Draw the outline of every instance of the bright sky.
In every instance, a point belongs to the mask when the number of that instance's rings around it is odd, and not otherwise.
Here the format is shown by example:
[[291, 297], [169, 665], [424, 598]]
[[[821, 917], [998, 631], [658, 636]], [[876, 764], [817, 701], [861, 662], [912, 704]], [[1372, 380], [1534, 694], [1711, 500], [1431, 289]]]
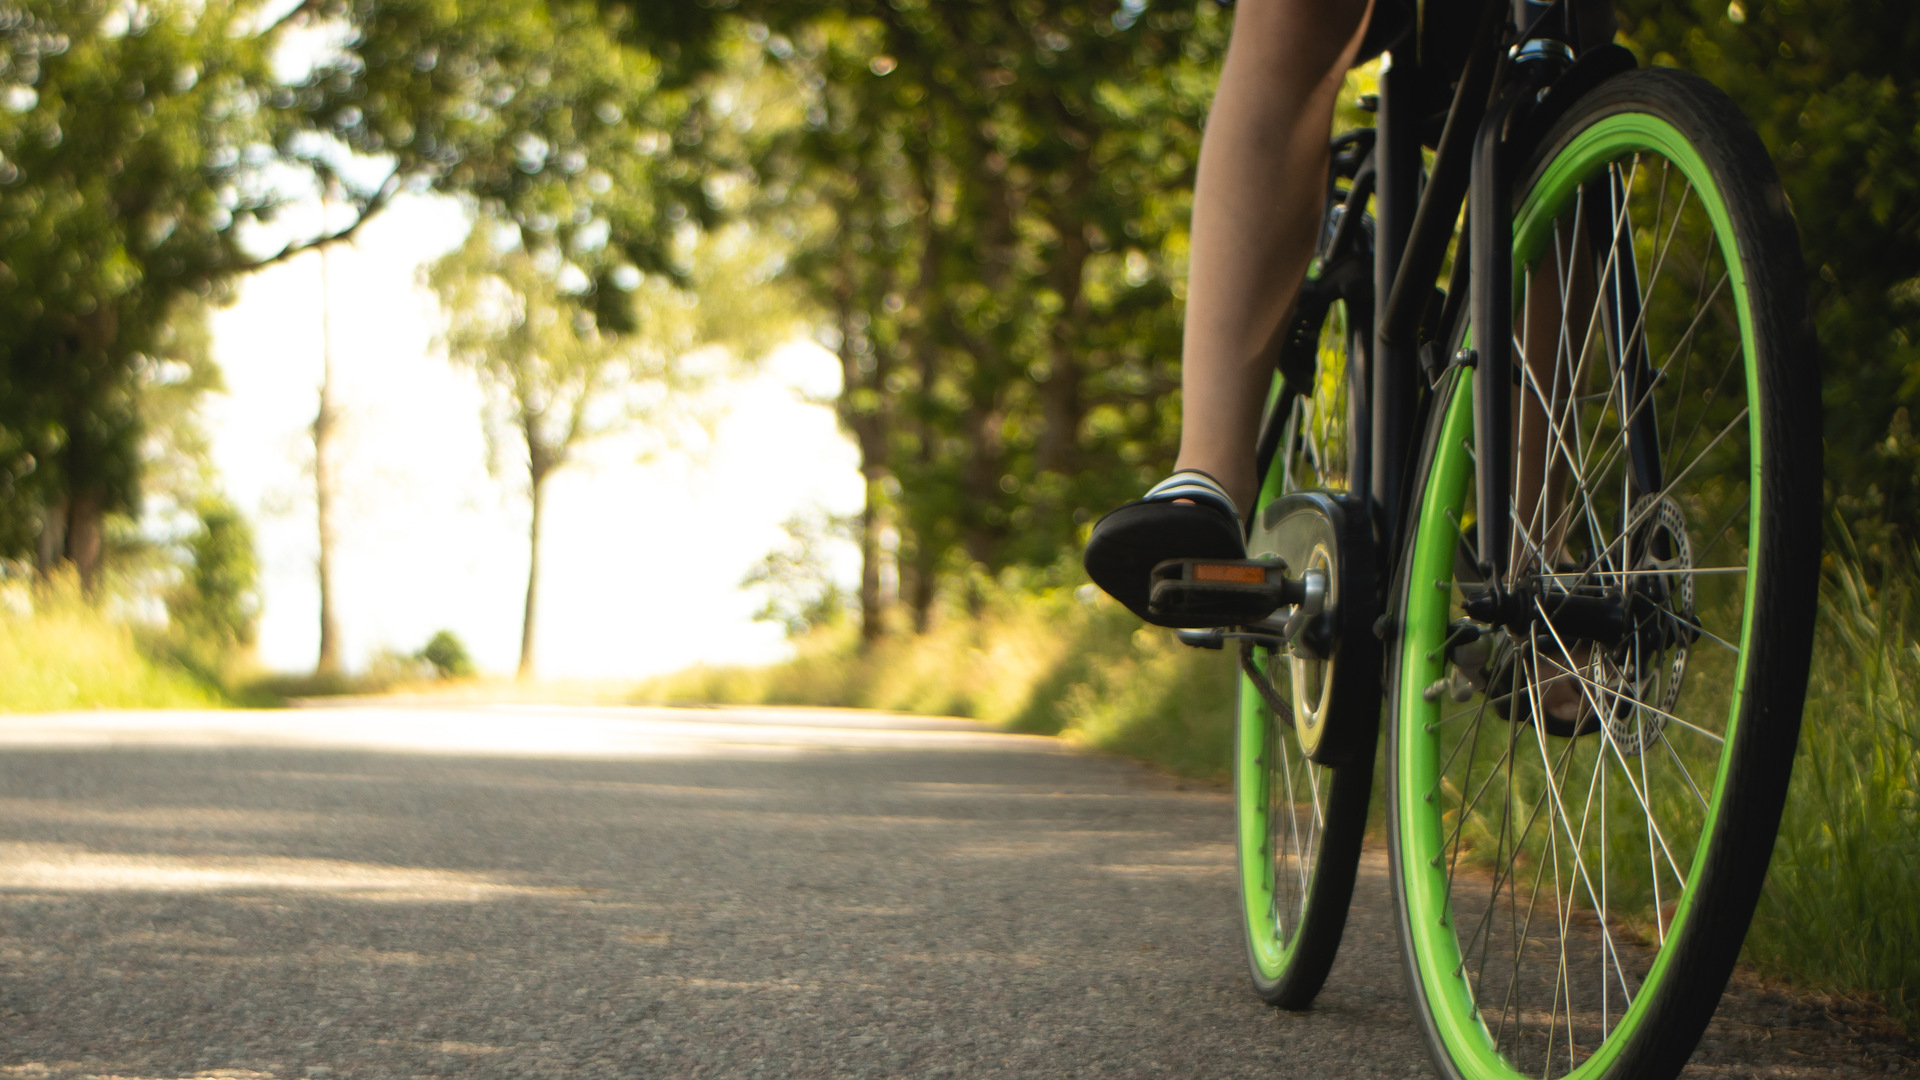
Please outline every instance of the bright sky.
[[[525, 476], [489, 476], [476, 381], [451, 367], [432, 342], [439, 324], [437, 301], [419, 280], [420, 265], [461, 242], [467, 225], [459, 205], [445, 198], [404, 196], [329, 257], [337, 399], [344, 413], [337, 456], [342, 474], [335, 579], [347, 663], [357, 669], [379, 648], [415, 651], [439, 628], [456, 632], [486, 671], [511, 672], [516, 662], [527, 565]], [[785, 654], [779, 627], [750, 619], [760, 601], [737, 583], [783, 536], [777, 524], [809, 504], [847, 513], [861, 504], [855, 452], [826, 408], [801, 399], [831, 395], [838, 387], [837, 364], [815, 345], [796, 343], [771, 356], [758, 374], [725, 391], [729, 409], [703, 458], [638, 464], [634, 445], [606, 439], [549, 481], [537, 640], [539, 673], [549, 677], [632, 677], [678, 669], [696, 662], [764, 662]], [[206, 408], [216, 462], [229, 495], [255, 522], [262, 575], [261, 659], [270, 669], [310, 670], [319, 647], [311, 431], [322, 367], [320, 259], [311, 253], [255, 275], [243, 282], [235, 304], [214, 314], [215, 352], [229, 389]], [[848, 544], [835, 571], [847, 582], [858, 575]]]

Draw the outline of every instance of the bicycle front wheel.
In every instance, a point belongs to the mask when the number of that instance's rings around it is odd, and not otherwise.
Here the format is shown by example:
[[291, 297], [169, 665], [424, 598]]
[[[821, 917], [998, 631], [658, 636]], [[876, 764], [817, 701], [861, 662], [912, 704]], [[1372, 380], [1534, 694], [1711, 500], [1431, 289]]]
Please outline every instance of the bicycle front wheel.
[[[1766, 154], [1731, 102], [1701, 79], [1651, 68], [1617, 76], [1571, 107], [1517, 176], [1513, 255], [1516, 302], [1508, 349], [1519, 384], [1504, 425], [1514, 447], [1506, 521], [1477, 522], [1472, 380], [1455, 377], [1437, 396], [1399, 584], [1387, 780], [1392, 873], [1414, 1000], [1436, 1063], [1448, 1078], [1671, 1077], [1685, 1064], [1728, 979], [1762, 884], [1790, 776], [1811, 646], [1819, 540], [1819, 394], [1794, 225]], [[1488, 527], [1505, 530], [1512, 552], [1505, 567], [1477, 566], [1476, 539]], [[1491, 604], [1493, 576], [1513, 600]]]

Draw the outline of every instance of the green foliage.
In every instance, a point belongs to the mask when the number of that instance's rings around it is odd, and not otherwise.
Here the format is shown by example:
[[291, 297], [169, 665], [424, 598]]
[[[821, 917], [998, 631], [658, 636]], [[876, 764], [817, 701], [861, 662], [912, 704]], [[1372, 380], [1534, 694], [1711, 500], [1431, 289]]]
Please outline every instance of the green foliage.
[[[148, 418], [142, 404], [170, 323], [190, 297], [220, 298], [232, 276], [353, 232], [401, 190], [422, 188], [468, 195], [518, 234], [519, 246], [543, 259], [576, 302], [614, 330], [634, 311], [620, 282], [647, 270], [676, 280], [686, 270], [673, 256], [682, 223], [711, 220], [699, 114], [687, 92], [661, 89], [699, 67], [694, 53], [676, 68], [620, 42], [651, 37], [631, 25], [632, 13], [563, 0], [331, 0], [286, 7], [268, 0], [167, 0], [130, 6], [103, 0], [21, 0], [0, 10], [0, 307], [0, 555], [77, 563], [90, 582], [98, 574], [108, 517], [139, 512]], [[356, 215], [345, 228], [264, 256], [242, 242], [246, 227], [268, 221], [288, 199], [324, 189], [347, 201]], [[335, 41], [311, 71], [283, 73], [277, 66], [294, 31]]]
[[1920, 706], [1920, 596], [1915, 592], [1915, 556], [1864, 566], [1852, 551], [1831, 563], [1823, 591], [1822, 624], [1793, 784], [1770, 877], [1747, 947], [1748, 955], [1764, 969], [1845, 992], [1875, 994], [1909, 1030], [1920, 1031]]
[[435, 633], [418, 654], [419, 659], [426, 661], [442, 679], [465, 678], [475, 674], [476, 668], [462, 640], [450, 630], [443, 629]]
[[101, 0], [25, 0], [0, 12], [0, 92], [7, 99], [0, 126], [0, 360], [0, 554], [41, 556], [77, 555], [89, 573], [97, 566], [103, 515], [137, 507], [142, 439], [141, 377], [183, 295], [211, 295], [224, 271], [250, 260], [238, 245], [237, 226], [264, 218], [276, 200], [262, 184], [252, 149], [280, 138], [285, 118], [259, 100], [271, 80], [273, 36], [250, 33], [261, 11], [249, 0], [122, 5]]
[[930, 580], [956, 547], [989, 568], [1051, 564], [1094, 512], [1132, 495], [1171, 460], [1187, 206], [1202, 119], [1226, 36], [1226, 22], [1211, 4], [1139, 13], [1116, 4], [948, 5], [898, 6], [872, 3], [826, 13], [768, 7], [746, 26], [739, 64], [749, 85], [783, 85], [749, 149], [761, 184], [749, 210], [794, 246], [789, 265], [820, 315], [822, 340], [842, 361], [839, 415], [860, 448], [874, 506], [868, 529], [895, 524], [910, 579]]
[[846, 612], [851, 600], [832, 578], [826, 547], [835, 541], [850, 541], [853, 519], [814, 510], [795, 514], [780, 526], [787, 540], [767, 554], [743, 579], [741, 587], [759, 590], [765, 599], [754, 620], [780, 622], [790, 639], [836, 623]]
[[0, 577], [0, 673], [0, 712], [32, 712], [104, 708], [197, 708], [224, 704], [221, 690], [169, 661], [161, 650], [151, 648], [152, 639], [125, 622], [109, 617], [98, 603], [84, 595], [73, 574], [57, 574], [48, 579], [27, 580], [12, 571]]
[[793, 323], [778, 287], [767, 284], [766, 253], [752, 238], [738, 232], [687, 240], [674, 254], [685, 290], [658, 275], [644, 275], [618, 291], [618, 330], [607, 326], [568, 284], [566, 272], [521, 243], [524, 233], [492, 215], [479, 217], [463, 246], [433, 264], [427, 276], [449, 318], [441, 340], [451, 359], [475, 372], [489, 395], [488, 431], [498, 454], [523, 459], [534, 486], [565, 463], [582, 443], [617, 430], [641, 429], [670, 442], [678, 424], [694, 417], [691, 393], [716, 372], [711, 357], [695, 356], [703, 346], [729, 346], [755, 353], [782, 339]]
[[1812, 313], [1823, 356], [1828, 477], [1831, 497], [1868, 549], [1888, 556], [1920, 535], [1920, 464], [1905, 415], [1920, 399], [1920, 215], [1920, 65], [1920, 7], [1888, 0], [1775, 0], [1768, 2], [1625, 0], [1619, 6], [1624, 39], [1648, 62], [1694, 69], [1730, 93], [1756, 127], [1776, 161], [1799, 223], [1809, 270]]
[[391, 155], [396, 166], [385, 187], [410, 182], [469, 197], [518, 232], [519, 246], [566, 266], [591, 296], [609, 299], [608, 314], [619, 309], [617, 280], [631, 270], [675, 274], [672, 246], [679, 222], [712, 220], [712, 207], [702, 188], [702, 120], [687, 92], [662, 90], [664, 64], [649, 53], [621, 46], [620, 38], [634, 29], [632, 11], [566, 0], [346, 0], [336, 12], [352, 31], [340, 55], [315, 71], [292, 96], [314, 125], [361, 155]]
[[205, 498], [198, 507], [199, 527], [190, 535], [184, 546], [191, 560], [180, 586], [166, 599], [169, 617], [189, 638], [223, 654], [247, 648], [254, 643], [260, 605], [257, 590], [258, 575], [252, 527], [226, 499], [212, 496]]
[[841, 622], [816, 629], [796, 642], [796, 659], [767, 668], [697, 668], [646, 683], [635, 698], [644, 701], [833, 705], [970, 717], [1020, 732], [1050, 735], [1146, 760], [1184, 775], [1220, 780], [1229, 772], [1233, 725], [1234, 665], [1228, 655], [1179, 646], [1170, 633], [1141, 627], [1137, 619], [1088, 587], [1049, 583], [1071, 579], [1061, 567], [1042, 573], [1009, 573], [1004, 580], [975, 583], [972, 605], [956, 594], [928, 634], [888, 639], [862, 651], [853, 627]]

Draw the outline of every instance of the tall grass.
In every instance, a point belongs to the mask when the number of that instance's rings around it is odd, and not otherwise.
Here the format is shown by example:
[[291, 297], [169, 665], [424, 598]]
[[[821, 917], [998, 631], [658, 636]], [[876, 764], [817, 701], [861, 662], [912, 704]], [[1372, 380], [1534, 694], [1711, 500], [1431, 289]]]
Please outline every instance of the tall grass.
[[851, 624], [828, 627], [798, 642], [798, 655], [787, 663], [761, 668], [700, 667], [652, 681], [640, 688], [636, 700], [752, 704], [812, 704], [896, 710], [976, 718], [1014, 731], [1050, 735], [1148, 760], [1186, 776], [1224, 778], [1230, 763], [1234, 685], [1232, 656], [1181, 647], [1167, 631], [1150, 629], [1089, 587], [1032, 589], [1008, 585], [989, 587], [968, 614], [957, 604], [925, 635], [890, 638], [862, 653]]
[[83, 596], [73, 580], [58, 579], [33, 586], [18, 580], [0, 583], [0, 712], [33, 712], [102, 708], [158, 708], [215, 706], [222, 703], [220, 691], [144, 647], [139, 632], [125, 621], [114, 618]]
[[[1748, 940], [1747, 958], [1761, 970], [1809, 988], [1878, 998], [1907, 1030], [1920, 1033], [1920, 700], [1920, 559], [1863, 567], [1858, 555], [1848, 551], [1828, 573], [1799, 758], [1768, 884]], [[991, 594], [971, 618], [955, 610], [927, 636], [892, 638], [862, 655], [850, 625], [833, 628], [803, 641], [796, 659], [774, 667], [696, 669], [646, 685], [641, 700], [842, 705], [959, 715], [1127, 754], [1190, 777], [1225, 778], [1230, 764], [1235, 680], [1232, 654], [1190, 650], [1086, 590], [1005, 588]]]
[[1920, 596], [1916, 596], [1915, 559], [1863, 567], [1855, 553], [1833, 565], [1823, 588], [1822, 620], [1791, 794], [1772, 863], [1769, 883], [1748, 940], [1748, 956], [1760, 969], [1846, 993], [1875, 994], [1908, 1031], [1920, 1031], [1920, 703]]

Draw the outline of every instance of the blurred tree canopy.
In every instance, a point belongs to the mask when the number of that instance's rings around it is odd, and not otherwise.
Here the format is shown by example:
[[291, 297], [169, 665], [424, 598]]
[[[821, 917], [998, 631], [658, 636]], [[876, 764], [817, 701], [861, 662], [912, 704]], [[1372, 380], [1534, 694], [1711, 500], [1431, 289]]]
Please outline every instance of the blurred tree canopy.
[[[302, 191], [336, 189], [363, 220], [408, 188], [459, 194], [531, 261], [583, 339], [643, 331], [633, 288], [697, 285], [689, 237], [738, 216], [783, 245], [772, 265], [803, 295], [818, 340], [838, 357], [844, 385], [833, 405], [859, 449], [869, 497], [856, 531], [867, 562], [859, 597], [869, 638], [883, 630], [882, 564], [897, 559], [902, 600], [921, 626], [942, 577], [1062, 563], [1093, 516], [1138, 492], [1169, 466], [1176, 442], [1179, 329], [1194, 160], [1232, 16], [1207, 0], [1017, 0], [1006, 2], [702, 0], [303, 0], [288, 11], [283, 0], [3, 0], [0, 20], [0, 555], [96, 561], [102, 515], [135, 507], [144, 469], [142, 407], [175, 313], [220, 295], [233, 276], [329, 237], [261, 245], [262, 225]], [[1829, 471], [1834, 504], [1866, 538], [1913, 540], [1920, 503], [1920, 451], [1910, 415], [1920, 384], [1920, 124], [1920, 12], [1882, 0], [1621, 0], [1622, 36], [1645, 62], [1696, 69], [1733, 93], [1776, 155], [1802, 228], [1827, 376]]]
[[815, 507], [793, 514], [779, 526], [786, 538], [746, 574], [740, 586], [758, 591], [763, 603], [754, 616], [755, 620], [780, 623], [789, 638], [801, 636], [814, 629], [831, 625], [844, 614], [850, 599], [833, 577], [826, 547], [836, 540], [852, 539], [853, 520], [828, 513]]
[[1798, 220], [1809, 272], [1810, 301], [1822, 353], [1829, 500], [1867, 546], [1886, 545], [1883, 556], [1920, 539], [1920, 443], [1914, 436], [1910, 411], [1920, 406], [1920, 62], [1920, 7], [1883, 0], [1623, 0], [1618, 5], [1623, 36], [1647, 63], [1677, 66], [1700, 72], [1730, 93], [1756, 127], [1775, 159]]
[[958, 565], [1048, 565], [1076, 546], [1080, 527], [1106, 507], [1137, 494], [1170, 459], [1177, 439], [1175, 398], [1187, 210], [1201, 125], [1226, 37], [1226, 20], [1212, 4], [1156, 7], [1127, 3], [843, 4], [826, 11], [783, 5], [739, 6], [737, 31], [719, 50], [745, 87], [769, 104], [741, 152], [755, 182], [747, 213], [790, 243], [789, 270], [819, 313], [818, 339], [839, 358], [844, 384], [835, 407], [859, 448], [869, 496], [858, 532], [865, 564], [860, 597], [866, 639], [880, 634], [880, 535], [898, 529], [902, 590], [916, 625], [924, 626], [938, 576]]
[[[679, 223], [713, 218], [697, 163], [699, 132], [689, 93], [666, 88], [673, 72], [652, 54], [621, 44], [632, 14], [564, 0], [304, 0], [292, 8], [265, 0], [12, 0], [0, 4], [0, 556], [73, 563], [90, 583], [100, 571], [108, 516], [135, 514], [149, 457], [140, 397], [170, 319], [192, 298], [219, 300], [234, 276], [350, 235], [404, 189], [458, 193], [490, 208], [568, 279], [571, 295], [614, 328], [629, 308], [613, 278], [638, 271], [678, 272], [666, 253]], [[346, 199], [354, 220], [326, 235], [269, 239], [276, 211], [325, 189]]]
[[72, 560], [91, 581], [103, 554], [105, 514], [132, 506], [138, 486], [142, 424], [139, 375], [182, 299], [212, 293], [224, 268], [243, 262], [236, 225], [268, 214], [273, 199], [254, 181], [249, 152], [282, 138], [278, 116], [259, 107], [255, 90], [271, 81], [270, 40], [245, 31], [255, 12], [237, 4], [127, 6], [96, 0], [33, 0], [0, 8], [0, 337], [0, 501], [0, 541], [7, 555]]
[[[1172, 461], [1187, 208], [1200, 129], [1226, 39], [1228, 18], [1210, 3], [837, 4], [832, 11], [743, 1], [734, 7], [763, 66], [794, 82], [782, 106], [803, 112], [758, 144], [756, 211], [794, 244], [793, 269], [820, 309], [821, 341], [839, 354], [846, 384], [836, 406], [861, 451], [869, 483], [862, 609], [878, 606], [876, 535], [888, 523], [900, 529], [903, 591], [923, 623], [933, 575], [957, 564], [1047, 566], [1074, 548], [1078, 523], [1137, 493]], [[1920, 537], [1920, 450], [1910, 414], [1920, 386], [1920, 114], [1920, 8], [1842, 0], [1621, 2], [1622, 36], [1646, 63], [1689, 67], [1732, 93], [1776, 157], [1800, 221], [1825, 369], [1831, 503], [1857, 533], [1890, 544]]]

